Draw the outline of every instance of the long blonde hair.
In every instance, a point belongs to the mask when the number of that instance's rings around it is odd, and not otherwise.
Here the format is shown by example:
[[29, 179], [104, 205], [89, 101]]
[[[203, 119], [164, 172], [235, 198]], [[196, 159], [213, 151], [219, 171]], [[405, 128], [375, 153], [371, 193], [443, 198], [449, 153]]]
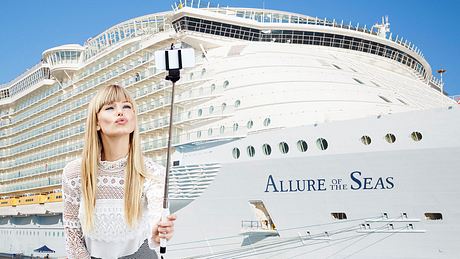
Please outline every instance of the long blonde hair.
[[[97, 114], [104, 105], [125, 100], [132, 104], [135, 116], [137, 116], [137, 107], [133, 99], [125, 88], [117, 85], [109, 85], [100, 89], [95, 96], [90, 102], [88, 108], [88, 114], [86, 124], [85, 139], [82, 155], [81, 169], [82, 191], [82, 198], [84, 202], [85, 217], [82, 225], [84, 232], [92, 230], [94, 222], [94, 211], [96, 200], [98, 160], [103, 149], [100, 133], [97, 129]], [[136, 224], [141, 215], [141, 196], [143, 189], [143, 184], [146, 176], [143, 157], [140, 147], [139, 129], [137, 123], [134, 130], [129, 137], [129, 148], [125, 178], [124, 189], [124, 202], [125, 220], [131, 228]]]

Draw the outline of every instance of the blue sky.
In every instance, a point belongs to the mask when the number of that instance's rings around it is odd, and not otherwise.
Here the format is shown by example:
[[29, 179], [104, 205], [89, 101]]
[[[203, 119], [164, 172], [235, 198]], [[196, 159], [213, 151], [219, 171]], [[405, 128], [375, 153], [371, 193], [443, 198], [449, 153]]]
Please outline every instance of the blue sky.
[[[44, 50], [64, 44], [76, 43], [81, 44], [89, 38], [120, 22], [136, 17], [152, 13], [171, 10], [172, 1], [144, 0], [45, 0], [1, 0], [0, 5], [0, 24], [2, 24], [0, 46], [0, 83], [7, 83], [38, 62]], [[212, 4], [224, 6], [251, 7], [282, 10], [341, 21], [356, 23], [362, 25], [366, 24], [368, 28], [377, 22], [385, 15], [389, 16], [391, 33], [400, 35], [417, 45], [422, 51], [434, 71], [442, 67], [448, 70], [444, 75], [445, 89], [450, 95], [460, 95], [460, 28], [457, 16], [460, 11], [460, 1], [435, 0], [397, 0], [375, 1], [353, 0], [346, 1], [324, 0], [285, 1], [275, 0], [231, 0], [216, 1], [212, 0]]]

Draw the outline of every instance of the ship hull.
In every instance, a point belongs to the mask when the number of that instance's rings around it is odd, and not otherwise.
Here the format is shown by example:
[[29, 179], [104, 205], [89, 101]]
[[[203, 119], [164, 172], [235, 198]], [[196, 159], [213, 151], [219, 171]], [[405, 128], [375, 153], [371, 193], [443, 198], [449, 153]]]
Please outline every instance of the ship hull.
[[[235, 159], [222, 163], [221, 171], [203, 195], [178, 212], [176, 232], [169, 251], [174, 258], [239, 258], [243, 257], [270, 258], [454, 258], [460, 254], [458, 246], [460, 229], [458, 199], [460, 192], [456, 184], [460, 179], [458, 172], [460, 152], [459, 138], [454, 134], [460, 130], [459, 111], [445, 109], [397, 114], [379, 118], [370, 118], [287, 129], [251, 136], [215, 149], [209, 157], [231, 156], [232, 147], [260, 146], [264, 143], [276, 143], [284, 140], [288, 143], [301, 139], [313, 141], [319, 136], [329, 140], [329, 149], [319, 150], [313, 142], [305, 153], [300, 153], [294, 145], [287, 154], [277, 154], [277, 146], [269, 157], [260, 152], [253, 157], [244, 159], [245, 151], [241, 153], [240, 161]], [[250, 204], [254, 200], [263, 202], [275, 226], [272, 231], [245, 228], [243, 221], [258, 221]], [[371, 145], [366, 146], [359, 142], [362, 131], [374, 137]], [[386, 142], [383, 136], [386, 131], [395, 133], [397, 141], [391, 144]], [[417, 142], [409, 137], [413, 130], [423, 132], [423, 139]], [[442, 219], [430, 220], [426, 213], [442, 213]], [[347, 219], [335, 219], [330, 213], [346, 213]]]

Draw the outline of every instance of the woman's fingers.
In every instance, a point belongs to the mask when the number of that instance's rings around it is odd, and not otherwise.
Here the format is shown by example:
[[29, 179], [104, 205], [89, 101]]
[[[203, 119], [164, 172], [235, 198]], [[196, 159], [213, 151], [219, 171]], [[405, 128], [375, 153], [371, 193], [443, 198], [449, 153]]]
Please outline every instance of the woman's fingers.
[[174, 231], [174, 222], [177, 218], [178, 217], [174, 214], [170, 214], [172, 215], [168, 215], [166, 221], [161, 221], [156, 224], [156, 227], [154, 231], [154, 238], [156, 242], [159, 242], [159, 239], [163, 238], [168, 240], [172, 238]]
[[167, 219], [171, 221], [175, 221], [177, 218], [178, 217], [174, 214], [171, 214], [167, 216]]

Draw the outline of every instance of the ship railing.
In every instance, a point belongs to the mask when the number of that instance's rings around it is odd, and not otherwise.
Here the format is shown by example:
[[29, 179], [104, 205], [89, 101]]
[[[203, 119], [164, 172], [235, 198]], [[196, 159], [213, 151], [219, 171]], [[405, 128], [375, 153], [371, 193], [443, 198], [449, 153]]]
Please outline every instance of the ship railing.
[[438, 78], [432, 75], [430, 78], [429, 82], [428, 82], [431, 87], [439, 91], [443, 91], [443, 88], [444, 84], [441, 79]]
[[[185, 7], [206, 9], [209, 11], [256, 21], [262, 23], [275, 23], [302, 24], [324, 26], [356, 31], [376, 36], [378, 35], [378, 29], [372, 26], [368, 29], [367, 25], [362, 26], [358, 23], [353, 26], [351, 20], [348, 24], [343, 21], [329, 20], [326, 18], [313, 17], [286, 12], [261, 9], [245, 8], [234, 8], [226, 6], [222, 6], [214, 4], [209, 1], [191, 0], [182, 0], [171, 6], [173, 11], [177, 11]], [[388, 36], [385, 32], [385, 39], [386, 39], [412, 51], [424, 58], [424, 56], [420, 49], [413, 43], [397, 35], [394, 38], [391, 32]]]
[[459, 104], [460, 104], [460, 95], [452, 95], [454, 96], [449, 96], [449, 97]]
[[272, 223], [267, 220], [256, 221], [250, 220], [242, 220], [241, 223], [241, 234], [244, 235], [256, 235], [275, 236], [279, 236], [278, 232], [274, 227], [273, 223]]
[[241, 223], [241, 228], [244, 229], [261, 230], [268, 230], [270, 229], [267, 221], [267, 224], [262, 224], [264, 223], [260, 221], [246, 220], [242, 220]]
[[167, 12], [160, 13], [139, 17], [123, 22], [112, 27], [93, 38], [88, 39], [84, 45], [86, 47], [84, 60], [88, 60], [104, 50], [111, 46], [135, 37], [154, 34], [168, 30], [171, 28], [170, 23], [166, 22], [167, 18]]
[[6, 98], [11, 97], [19, 93], [24, 91], [29, 88], [46, 79], [50, 79], [50, 74], [49, 67], [41, 62], [28, 69], [25, 72], [18, 76], [10, 82], [5, 84], [2, 84], [0, 88], [1, 89], [0, 100]]

